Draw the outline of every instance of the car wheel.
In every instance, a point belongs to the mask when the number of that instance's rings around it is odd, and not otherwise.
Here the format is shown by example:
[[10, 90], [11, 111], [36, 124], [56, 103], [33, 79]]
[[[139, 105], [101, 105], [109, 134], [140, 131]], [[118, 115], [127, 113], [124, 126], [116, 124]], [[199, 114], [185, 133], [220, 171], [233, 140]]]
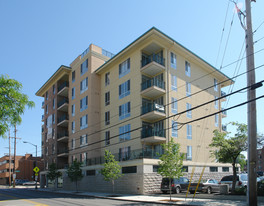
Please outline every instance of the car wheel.
[[180, 188], [178, 187], [175, 188], [175, 193], [178, 194], [180, 193]]
[[208, 187], [207, 189], [207, 193], [210, 194], [212, 193], [212, 191], [211, 187]]

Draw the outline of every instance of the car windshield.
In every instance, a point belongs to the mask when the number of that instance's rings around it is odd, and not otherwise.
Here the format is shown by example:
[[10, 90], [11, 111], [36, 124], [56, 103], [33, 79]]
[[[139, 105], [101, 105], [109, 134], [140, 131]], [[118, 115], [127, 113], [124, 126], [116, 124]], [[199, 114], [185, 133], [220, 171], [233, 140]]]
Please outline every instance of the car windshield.
[[244, 181], [248, 181], [248, 175], [247, 174], [243, 174], [242, 176], [241, 174], [241, 180]]

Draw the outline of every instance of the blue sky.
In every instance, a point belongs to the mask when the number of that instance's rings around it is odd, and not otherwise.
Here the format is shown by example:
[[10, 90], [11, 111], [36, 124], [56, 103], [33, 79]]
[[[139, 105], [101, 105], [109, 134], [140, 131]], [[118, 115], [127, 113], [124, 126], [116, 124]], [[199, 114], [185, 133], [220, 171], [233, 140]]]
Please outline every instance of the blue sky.
[[[100, 1], [76, 0], [52, 0], [39, 1], [31, 0], [24, 1], [18, 0], [0, 0], [0, 23], [1, 27], [0, 50], [0, 73], [9, 75], [23, 84], [23, 90], [36, 104], [36, 108], [25, 111], [22, 124], [18, 126], [17, 136], [21, 138], [17, 145], [17, 154], [22, 155], [26, 153], [35, 153], [35, 148], [31, 145], [21, 143], [27, 141], [38, 145], [38, 155], [41, 155], [41, 116], [44, 112], [41, 108], [42, 99], [34, 94], [61, 65], [68, 65], [92, 43], [101, 47], [113, 53], [117, 53], [149, 29], [154, 26], [186, 47], [211, 64], [217, 67], [223, 66], [222, 72], [230, 77], [234, 75], [236, 64], [226, 67], [230, 63], [237, 60], [244, 40], [245, 34], [236, 15], [233, 17], [234, 5], [226, 0], [188, 0], [184, 1], [174, 0], [135, 0], [131, 1], [117, 0]], [[253, 29], [257, 28], [264, 20], [263, 12], [264, 2], [257, 0], [252, 6]], [[231, 121], [247, 122], [247, 108], [243, 106], [228, 112], [224, 123]], [[264, 134], [264, 115], [263, 99], [257, 101], [258, 123], [258, 131]], [[240, 93], [231, 97], [228, 104], [224, 103], [224, 107], [230, 107], [246, 100], [246, 93]], [[264, 64], [264, 50], [255, 54], [255, 67]], [[0, 157], [8, 152], [8, 140], [0, 139]], [[234, 90], [241, 88], [246, 86], [246, 75], [236, 79]], [[264, 37], [264, 25], [262, 25], [253, 36], [255, 41]], [[256, 82], [264, 79], [264, 66], [256, 70]], [[264, 49], [264, 38], [255, 44], [255, 52]], [[243, 60], [238, 74], [246, 71], [246, 62]], [[257, 89], [257, 96], [263, 95], [264, 87]], [[218, 51], [223, 28], [224, 31], [218, 59]], [[225, 17], [226, 15], [226, 23], [224, 28]], [[228, 87], [223, 90], [228, 92]], [[233, 23], [230, 27], [233, 18]]]

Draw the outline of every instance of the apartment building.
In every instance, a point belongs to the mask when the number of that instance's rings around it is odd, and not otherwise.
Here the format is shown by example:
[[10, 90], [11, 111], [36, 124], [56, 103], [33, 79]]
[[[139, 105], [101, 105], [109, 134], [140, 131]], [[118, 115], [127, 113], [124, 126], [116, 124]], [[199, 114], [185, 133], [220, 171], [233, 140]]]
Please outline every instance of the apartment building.
[[264, 163], [263, 159], [264, 155], [264, 145], [261, 149], [257, 149], [257, 163], [256, 168], [257, 172], [264, 172]]
[[[17, 179], [25, 179], [31, 181], [35, 180], [34, 179], [34, 174], [35, 172], [33, 170], [36, 165], [35, 165], [37, 162], [37, 166], [42, 172], [44, 168], [40, 157], [33, 157], [32, 154], [27, 154], [24, 156], [16, 156], [15, 164], [16, 178]], [[9, 183], [9, 174], [11, 178], [11, 183], [13, 179], [14, 165], [14, 158], [15, 157], [11, 156], [11, 161], [9, 160], [9, 156], [7, 155], [0, 158], [0, 184], [3, 185], [8, 185]], [[38, 178], [38, 182], [39, 180], [41, 178]]]
[[[233, 83], [228, 77], [195, 54], [156, 28], [152, 28], [134, 41], [116, 55], [112, 54], [93, 44], [72, 62], [71, 67], [61, 66], [39, 90], [36, 95], [46, 98], [43, 104], [44, 112], [42, 134], [42, 150], [46, 168], [54, 161], [60, 169], [75, 159], [83, 163], [83, 171], [84, 177], [79, 184], [80, 189], [91, 191], [111, 191], [111, 185], [104, 182], [99, 172], [104, 161], [103, 156], [106, 149], [110, 151], [120, 163], [124, 176], [117, 181], [116, 192], [147, 193], [159, 191], [161, 177], [157, 174], [159, 154], [162, 154], [162, 143], [166, 143], [172, 138], [181, 145], [181, 152], [185, 154], [184, 164], [185, 176], [190, 176], [194, 167], [195, 179], [199, 178], [202, 168], [205, 167], [204, 176], [213, 177], [219, 179], [232, 170], [230, 165], [217, 163], [210, 156], [210, 145], [214, 129], [222, 130], [222, 119], [227, 113], [221, 113], [221, 102], [226, 100], [221, 98], [221, 88]], [[70, 181], [65, 176], [63, 184], [64, 190], [72, 187]], [[63, 93], [53, 88], [59, 88], [63, 83], [67, 89]], [[211, 103], [195, 109], [194, 108], [211, 100]], [[213, 113], [210, 117], [195, 121], [197, 119]], [[60, 150], [67, 151], [60, 154]], [[63, 105], [58, 103], [64, 101]], [[44, 179], [45, 172], [42, 173]]]

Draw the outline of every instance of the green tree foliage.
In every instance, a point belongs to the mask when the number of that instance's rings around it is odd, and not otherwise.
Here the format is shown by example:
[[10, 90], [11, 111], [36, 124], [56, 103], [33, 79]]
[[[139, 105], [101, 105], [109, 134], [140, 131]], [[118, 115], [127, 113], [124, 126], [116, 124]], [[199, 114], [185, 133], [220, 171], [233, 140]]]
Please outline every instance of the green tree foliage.
[[77, 161], [76, 158], [71, 165], [69, 167], [67, 171], [68, 176], [72, 182], [75, 182], [76, 187], [76, 191], [78, 191], [77, 185], [78, 181], [82, 179], [83, 178], [82, 169], [81, 170], [82, 163]]
[[244, 152], [247, 148], [247, 126], [246, 124], [242, 124], [235, 122], [233, 122], [229, 123], [236, 127], [236, 132], [233, 138], [228, 135], [231, 133], [223, 132], [219, 132], [218, 130], [214, 130], [214, 136], [212, 140], [212, 142], [209, 146], [215, 150], [211, 150], [211, 153], [219, 162], [224, 163], [230, 163], [232, 164], [233, 172], [233, 176], [232, 193], [234, 193], [235, 189], [236, 177], [237, 175], [235, 166], [240, 155], [243, 150]]
[[237, 163], [240, 165], [241, 171], [244, 171], [245, 167], [245, 166], [247, 163], [247, 162], [244, 155], [242, 154], [240, 154], [237, 159]]
[[[183, 174], [182, 168], [183, 166], [183, 154], [180, 153], [180, 146], [179, 144], [174, 142], [172, 137], [172, 139], [166, 144], [162, 144], [163, 150], [164, 148], [164, 153], [160, 158], [158, 173], [163, 177], [171, 179], [176, 178], [180, 178]], [[171, 181], [169, 181], [170, 199], [171, 201]]]
[[47, 178], [53, 182], [54, 184], [54, 188], [55, 186], [55, 181], [58, 177], [62, 176], [62, 173], [59, 171], [58, 171], [55, 163], [53, 163], [49, 166], [49, 170], [47, 174]]
[[22, 93], [21, 92], [22, 88], [22, 84], [17, 81], [13, 79], [9, 79], [8, 76], [2, 75], [0, 77], [0, 136], [4, 137], [4, 136], [7, 131], [9, 126], [14, 126], [21, 123], [22, 119], [21, 120], [21, 115], [24, 114], [25, 108], [26, 107], [31, 108], [35, 106], [34, 102], [33, 101], [29, 101], [28, 96]]
[[105, 162], [103, 165], [104, 168], [101, 170], [101, 174], [103, 175], [105, 181], [111, 181], [112, 183], [112, 190], [114, 194], [114, 181], [122, 176], [121, 171], [121, 166], [118, 164], [119, 162], [115, 160], [114, 155], [113, 156], [109, 150], [105, 150], [105, 156], [104, 154]]

